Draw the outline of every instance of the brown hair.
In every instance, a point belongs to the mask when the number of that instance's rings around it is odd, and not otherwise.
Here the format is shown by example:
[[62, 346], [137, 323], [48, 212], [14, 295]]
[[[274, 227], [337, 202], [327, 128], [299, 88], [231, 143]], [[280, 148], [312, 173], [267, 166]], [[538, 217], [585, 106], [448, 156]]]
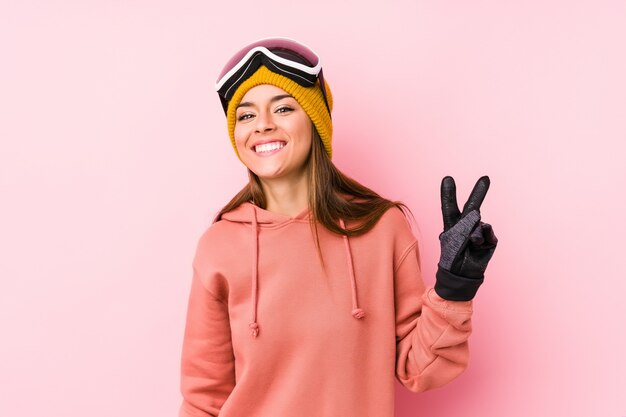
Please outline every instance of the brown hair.
[[[319, 244], [317, 229], [317, 221], [329, 230], [338, 234], [350, 236], [359, 236], [371, 230], [386, 211], [388, 209], [395, 206], [401, 210], [405, 216], [409, 213], [414, 217], [409, 208], [400, 201], [392, 201], [382, 197], [377, 193], [341, 172], [331, 161], [315, 128], [313, 128], [313, 137], [311, 151], [306, 161], [308, 172], [308, 205], [310, 209], [310, 224], [315, 237], [318, 254], [323, 265]], [[249, 201], [261, 208], [266, 208], [266, 200], [258, 176], [248, 169], [249, 182], [223, 207], [214, 219], [214, 223], [220, 220], [222, 215], [236, 208], [243, 203]], [[354, 227], [343, 229], [337, 222], [340, 217], [345, 221], [356, 220], [358, 224]]]

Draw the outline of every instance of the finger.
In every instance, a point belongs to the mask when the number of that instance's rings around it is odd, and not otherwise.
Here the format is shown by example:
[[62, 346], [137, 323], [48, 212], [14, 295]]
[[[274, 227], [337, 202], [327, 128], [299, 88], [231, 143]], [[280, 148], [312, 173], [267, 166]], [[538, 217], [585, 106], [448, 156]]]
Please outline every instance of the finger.
[[473, 210], [479, 210], [480, 212], [480, 207], [485, 197], [490, 185], [490, 181], [488, 176], [482, 176], [476, 183], [468, 199], [463, 208], [462, 217]]
[[496, 236], [493, 231], [493, 229], [491, 225], [486, 223], [482, 225], [483, 233], [485, 240], [489, 245], [493, 245], [495, 246], [498, 242], [498, 240]]
[[457, 204], [456, 195], [456, 186], [454, 180], [451, 176], [447, 176], [442, 179], [441, 188], [441, 204], [444, 226], [444, 231], [446, 231], [452, 227], [458, 220], [460, 216], [460, 212]]

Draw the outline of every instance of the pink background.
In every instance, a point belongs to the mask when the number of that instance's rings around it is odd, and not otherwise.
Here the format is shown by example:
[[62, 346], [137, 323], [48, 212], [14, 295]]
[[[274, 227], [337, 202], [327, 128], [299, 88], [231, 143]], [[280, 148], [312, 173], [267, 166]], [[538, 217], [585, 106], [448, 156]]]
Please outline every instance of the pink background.
[[457, 180], [459, 200], [464, 203], [477, 177], [488, 174], [493, 182], [482, 209], [483, 220], [493, 225], [500, 242], [476, 300], [471, 365], [461, 377], [441, 389], [416, 395], [397, 384], [397, 416], [569, 416], [626, 416], [626, 351], [624, 246], [626, 105], [626, 3], [622, 1], [400, 1], [376, 2], [324, 0], [309, 2], [267, 1], [27, 1], [0, 3], [0, 412], [1, 416], [175, 416], [179, 407], [179, 361], [195, 243], [215, 214], [246, 182], [246, 174], [229, 143], [223, 114], [212, 85], [225, 60], [242, 45], [261, 37], [281, 35], [299, 39], [320, 53], [334, 96], [334, 161], [340, 169], [389, 198], [405, 201], [417, 216], [426, 281], [433, 284], [441, 227], [439, 187], [442, 176], [451, 175]]

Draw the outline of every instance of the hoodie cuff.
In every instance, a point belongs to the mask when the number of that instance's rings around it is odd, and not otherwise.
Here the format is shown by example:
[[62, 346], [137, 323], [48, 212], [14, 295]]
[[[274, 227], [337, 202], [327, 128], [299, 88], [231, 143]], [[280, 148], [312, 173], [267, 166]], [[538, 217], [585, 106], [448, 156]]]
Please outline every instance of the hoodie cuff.
[[483, 282], [484, 278], [474, 279], [455, 275], [438, 265], [438, 269], [436, 273], [436, 283], [434, 287], [435, 291], [441, 298], [453, 301], [468, 301], [473, 299], [478, 289]]

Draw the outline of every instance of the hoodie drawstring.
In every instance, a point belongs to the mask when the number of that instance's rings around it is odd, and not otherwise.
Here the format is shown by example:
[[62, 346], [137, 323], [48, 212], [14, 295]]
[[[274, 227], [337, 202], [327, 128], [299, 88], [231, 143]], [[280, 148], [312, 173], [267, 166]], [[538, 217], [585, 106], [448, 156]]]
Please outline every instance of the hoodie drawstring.
[[[252, 230], [254, 246], [252, 273], [252, 304], [253, 306], [252, 321], [248, 324], [252, 331], [252, 336], [256, 338], [259, 333], [259, 326], [257, 322], [257, 297], [258, 275], [258, 223], [256, 215], [256, 210], [252, 210]], [[358, 306], [356, 282], [349, 240], [347, 235], [343, 235], [343, 238], [351, 282], [352, 300], [352, 316], [358, 319], [365, 317], [365, 311]], [[339, 220], [341, 227], [345, 230], [345, 222], [340, 218]]]
[[253, 227], [252, 229], [254, 245], [253, 264], [252, 269], [253, 273], [252, 292], [253, 313], [252, 322], [248, 325], [252, 330], [253, 337], [257, 337], [259, 332], [259, 328], [256, 317], [257, 315], [257, 295], [258, 273], [258, 230], [257, 225], [256, 210], [252, 210], [253, 214]]
[[[344, 242], [347, 256], [348, 266], [350, 274], [352, 291], [352, 301], [353, 307], [352, 314], [355, 318], [359, 319], [363, 318], [365, 314], [364, 310], [358, 307], [357, 293], [356, 286], [356, 282], [353, 265], [352, 258], [348, 236], [347, 235], [343, 235]], [[345, 230], [345, 224], [342, 218], [339, 219], [341, 227]]]

